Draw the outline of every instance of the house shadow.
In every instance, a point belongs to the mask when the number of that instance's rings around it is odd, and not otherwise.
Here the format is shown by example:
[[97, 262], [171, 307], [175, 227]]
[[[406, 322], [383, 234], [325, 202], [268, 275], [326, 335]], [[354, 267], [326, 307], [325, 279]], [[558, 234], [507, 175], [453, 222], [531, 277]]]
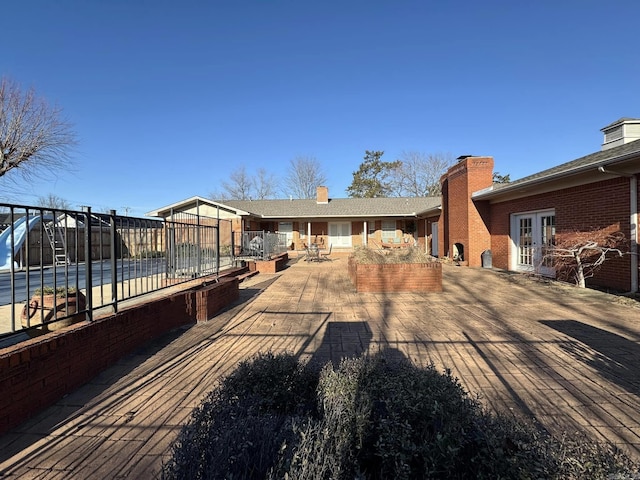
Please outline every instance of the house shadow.
[[366, 321], [355, 321], [353, 322], [328, 322], [321, 342], [311, 358], [310, 362], [318, 364], [323, 364], [330, 362], [336, 367], [343, 358], [350, 358], [359, 356], [368, 351], [373, 335], [370, 327]]
[[640, 363], [640, 344], [614, 333], [574, 320], [542, 320], [541, 323], [576, 340], [561, 343], [560, 347], [577, 359], [597, 370], [603, 377], [625, 389], [629, 393], [640, 396], [640, 374], [637, 367]]
[[334, 367], [338, 366], [344, 358], [354, 358], [364, 355], [381, 355], [389, 361], [397, 361], [408, 360], [403, 352], [387, 345], [381, 348], [372, 346], [373, 333], [367, 321], [355, 321], [353, 322], [328, 322], [322, 340], [320, 344], [310, 359], [310, 363], [321, 365], [331, 362]]

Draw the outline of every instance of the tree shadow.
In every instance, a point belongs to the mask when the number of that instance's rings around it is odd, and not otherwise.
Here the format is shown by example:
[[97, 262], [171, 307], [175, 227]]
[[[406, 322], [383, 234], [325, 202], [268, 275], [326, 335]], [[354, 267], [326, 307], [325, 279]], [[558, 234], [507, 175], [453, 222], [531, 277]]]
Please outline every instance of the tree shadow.
[[640, 345], [636, 342], [606, 330], [574, 320], [543, 320], [539, 322], [574, 339], [560, 343], [561, 348], [578, 360], [595, 369], [605, 378], [617, 384], [632, 394], [640, 396], [640, 376], [636, 367], [640, 364]]
[[353, 322], [327, 322], [326, 327], [321, 343], [314, 353], [310, 360], [310, 363], [323, 364], [330, 362], [336, 367], [343, 358], [350, 358], [359, 356], [368, 351], [373, 335], [371, 328], [366, 321], [355, 321]]

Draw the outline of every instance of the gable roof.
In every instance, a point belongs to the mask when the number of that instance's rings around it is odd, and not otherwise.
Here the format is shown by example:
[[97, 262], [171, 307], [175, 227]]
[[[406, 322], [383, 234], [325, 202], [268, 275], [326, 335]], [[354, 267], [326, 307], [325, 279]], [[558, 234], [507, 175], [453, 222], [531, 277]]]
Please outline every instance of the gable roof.
[[221, 202], [230, 207], [248, 212], [258, 217], [265, 218], [308, 218], [367, 217], [401, 216], [408, 217], [422, 216], [431, 213], [438, 213], [441, 205], [441, 196], [433, 197], [400, 197], [378, 198], [344, 198], [330, 199], [327, 204], [317, 203], [316, 199], [307, 199], [245, 200], [230, 200]]
[[[640, 172], [640, 141], [634, 141], [606, 150], [600, 151], [505, 184], [495, 184], [491, 187], [474, 193], [471, 197], [475, 200], [489, 200], [509, 196], [513, 198], [520, 196], [528, 196], [555, 188], [561, 188], [569, 179], [582, 184], [604, 179], [603, 172], [598, 171], [600, 167], [604, 168], [615, 169], [619, 176], [629, 175]], [[535, 191], [540, 188], [540, 192]]]
[[151, 217], [167, 217], [173, 210], [178, 211], [183, 211], [190, 208], [194, 208], [198, 206], [206, 206], [214, 208], [218, 208], [229, 213], [241, 216], [250, 214], [248, 212], [236, 209], [231, 207], [227, 204], [216, 201], [199, 196], [194, 196], [146, 213], [145, 215]]

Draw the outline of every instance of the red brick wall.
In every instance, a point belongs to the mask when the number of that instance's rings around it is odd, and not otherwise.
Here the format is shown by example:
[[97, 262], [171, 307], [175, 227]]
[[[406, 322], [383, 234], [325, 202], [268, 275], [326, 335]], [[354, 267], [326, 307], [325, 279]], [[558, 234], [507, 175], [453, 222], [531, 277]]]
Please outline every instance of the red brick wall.
[[[491, 245], [493, 266], [499, 268], [510, 268], [510, 218], [512, 214], [549, 209], [555, 209], [556, 225], [556, 234], [559, 241], [577, 231], [589, 231], [602, 228], [608, 232], [622, 231], [627, 239], [630, 239], [629, 218], [630, 213], [629, 178], [616, 178], [510, 201], [491, 204], [490, 220], [492, 237]], [[630, 290], [630, 262], [628, 256], [621, 259], [613, 259], [606, 261], [595, 277], [586, 282], [592, 285], [607, 286], [614, 289]]]
[[204, 322], [211, 319], [221, 310], [228, 305], [239, 299], [239, 290], [238, 286], [239, 280], [235, 277], [231, 278], [222, 278], [219, 283], [209, 285], [206, 287], [195, 291], [196, 307], [196, 320], [199, 322]]
[[185, 291], [129, 308], [112, 316], [80, 324], [20, 343], [0, 351], [0, 433], [6, 432], [39, 411], [51, 405], [68, 393], [79, 387], [142, 344], [174, 328], [201, 320], [212, 318], [215, 313], [238, 297], [238, 278], [232, 278], [202, 288]]
[[453, 255], [453, 244], [460, 243], [464, 248], [464, 260], [471, 266], [481, 266], [481, 253], [491, 247], [491, 238], [489, 232], [489, 206], [485, 203], [476, 204], [470, 199], [473, 192], [492, 186], [493, 167], [494, 163], [492, 157], [469, 157], [459, 162], [448, 170], [444, 178], [445, 183], [443, 193], [447, 199], [443, 204], [442, 240], [442, 246], [441, 255]]
[[437, 262], [422, 264], [359, 264], [351, 257], [348, 262], [348, 270], [352, 282], [359, 293], [366, 292], [442, 292], [442, 265]]
[[252, 272], [256, 270], [261, 273], [267, 273], [271, 274], [276, 273], [284, 269], [288, 260], [288, 253], [285, 252], [270, 260], [257, 260], [254, 262], [249, 262], [249, 267]]

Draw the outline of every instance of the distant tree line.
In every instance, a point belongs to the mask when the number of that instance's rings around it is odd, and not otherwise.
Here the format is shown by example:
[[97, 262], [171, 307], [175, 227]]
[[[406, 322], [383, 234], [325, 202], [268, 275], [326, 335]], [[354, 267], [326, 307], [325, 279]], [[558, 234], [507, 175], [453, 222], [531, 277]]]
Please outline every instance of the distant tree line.
[[[395, 197], [422, 197], [441, 194], [440, 178], [456, 161], [451, 154], [435, 153], [425, 153], [414, 151], [403, 152], [399, 159], [389, 162], [382, 159], [383, 151], [366, 150], [363, 160], [357, 171], [353, 172], [353, 179], [346, 192], [348, 196], [356, 198]], [[262, 168], [251, 176], [243, 165], [231, 172], [229, 178], [221, 182], [221, 190], [209, 193], [210, 198], [217, 200], [256, 200], [291, 197], [298, 199], [308, 199], [315, 198], [317, 186], [326, 185], [327, 177], [323, 167], [314, 156], [299, 156], [290, 160], [288, 172], [282, 182]], [[509, 175], [503, 176], [496, 172], [494, 176], [494, 183], [505, 183], [510, 181]]]

